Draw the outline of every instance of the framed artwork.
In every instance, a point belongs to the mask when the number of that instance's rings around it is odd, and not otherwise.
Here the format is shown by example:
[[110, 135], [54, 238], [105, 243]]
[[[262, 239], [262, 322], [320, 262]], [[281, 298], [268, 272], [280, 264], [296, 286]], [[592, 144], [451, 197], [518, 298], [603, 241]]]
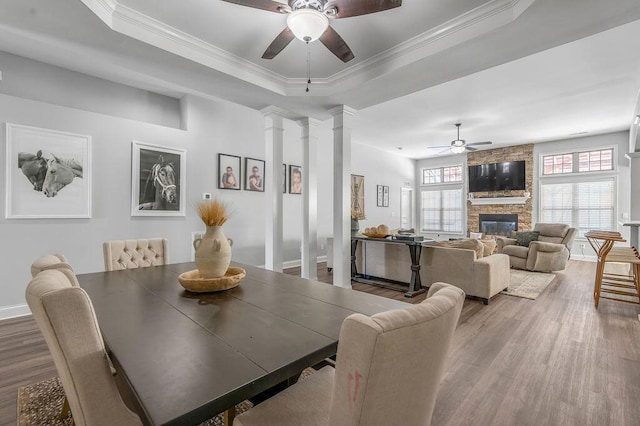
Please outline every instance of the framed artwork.
[[383, 187], [382, 185], [378, 185], [376, 186], [377, 190], [377, 207], [382, 207], [383, 205]]
[[91, 136], [21, 125], [6, 123], [6, 192], [5, 215], [7, 219], [72, 218], [91, 218]]
[[356, 175], [351, 175], [351, 216], [356, 219], [365, 219], [365, 210], [364, 187], [364, 176]]
[[241, 172], [241, 157], [233, 155], [224, 154], [218, 153], [218, 188], [223, 189], [240, 190], [241, 188], [240, 184]]
[[261, 192], [264, 192], [265, 161], [251, 158], [245, 158], [245, 190]]
[[185, 216], [186, 184], [186, 150], [176, 149], [133, 141], [132, 146], [132, 216]]
[[389, 207], [389, 186], [383, 186], [383, 202], [382, 206], [385, 207]]
[[286, 193], [286, 184], [287, 168], [286, 164], [283, 163], [282, 166], [282, 192], [285, 193]]
[[289, 194], [302, 194], [302, 167], [294, 165], [289, 165]]

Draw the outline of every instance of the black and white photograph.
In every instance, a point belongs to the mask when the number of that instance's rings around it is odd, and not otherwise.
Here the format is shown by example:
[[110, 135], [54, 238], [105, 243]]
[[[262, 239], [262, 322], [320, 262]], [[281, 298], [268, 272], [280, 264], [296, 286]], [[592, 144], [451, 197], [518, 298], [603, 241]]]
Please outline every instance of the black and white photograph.
[[265, 161], [251, 158], [245, 158], [245, 190], [251, 191], [264, 192], [264, 183]]
[[218, 188], [220, 189], [241, 190], [241, 185], [240, 181], [241, 177], [241, 157], [233, 155], [218, 153]]
[[289, 165], [289, 194], [302, 194], [302, 167], [294, 165]]
[[159, 146], [134, 141], [132, 145], [132, 216], [185, 216], [186, 162], [186, 150]]
[[90, 176], [91, 136], [61, 131], [6, 123], [6, 218], [91, 218], [91, 181]]
[[383, 186], [381, 185], [377, 185], [377, 207], [383, 207]]

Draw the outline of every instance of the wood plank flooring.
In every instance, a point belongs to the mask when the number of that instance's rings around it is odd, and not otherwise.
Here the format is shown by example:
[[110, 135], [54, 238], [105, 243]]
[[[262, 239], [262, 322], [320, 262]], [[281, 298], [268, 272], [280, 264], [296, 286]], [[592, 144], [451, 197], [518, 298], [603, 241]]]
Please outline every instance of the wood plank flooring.
[[[440, 389], [431, 425], [640, 425], [640, 326], [638, 306], [603, 299], [598, 310], [593, 307], [592, 291], [595, 263], [570, 261], [567, 270], [557, 273], [557, 277], [536, 301], [501, 295], [494, 297], [488, 307], [473, 299], [466, 300], [450, 353], [448, 367]], [[31, 316], [0, 321], [0, 425], [16, 425], [16, 392], [18, 387], [54, 376], [55, 369], [41, 334]], [[402, 293], [353, 282], [354, 289], [413, 303], [420, 303], [426, 295], [407, 300]], [[331, 283], [332, 277], [321, 263], [318, 269], [319, 281]], [[300, 268], [290, 268], [287, 273], [299, 276]]]

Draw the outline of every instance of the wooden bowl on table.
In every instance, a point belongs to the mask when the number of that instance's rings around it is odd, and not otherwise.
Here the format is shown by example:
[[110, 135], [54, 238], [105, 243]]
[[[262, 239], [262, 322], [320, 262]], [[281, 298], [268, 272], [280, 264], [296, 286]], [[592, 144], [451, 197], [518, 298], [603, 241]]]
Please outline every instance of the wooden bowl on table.
[[203, 278], [197, 269], [186, 272], [179, 275], [178, 280], [180, 283], [186, 290], [197, 293], [222, 291], [233, 288], [239, 285], [240, 281], [246, 276], [246, 271], [242, 268], [229, 266], [226, 273], [223, 277], [215, 278]]

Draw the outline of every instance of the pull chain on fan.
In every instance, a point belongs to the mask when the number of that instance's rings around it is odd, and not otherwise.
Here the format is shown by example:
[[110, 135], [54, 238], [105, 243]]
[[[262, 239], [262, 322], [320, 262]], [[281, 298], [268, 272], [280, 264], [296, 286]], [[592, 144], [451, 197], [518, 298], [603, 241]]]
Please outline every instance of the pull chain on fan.
[[309, 90], [310, 83], [311, 85], [310, 72], [310, 48], [309, 41], [306, 42], [307, 46], [307, 78], [308, 76], [306, 91], [308, 93], [310, 89]]

